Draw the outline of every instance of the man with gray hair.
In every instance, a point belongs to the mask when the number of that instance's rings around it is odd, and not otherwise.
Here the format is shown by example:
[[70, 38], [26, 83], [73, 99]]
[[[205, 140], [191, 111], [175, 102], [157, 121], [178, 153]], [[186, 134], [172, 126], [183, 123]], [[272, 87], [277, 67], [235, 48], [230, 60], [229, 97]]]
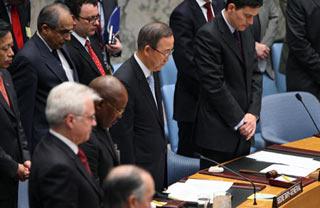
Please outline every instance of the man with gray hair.
[[33, 164], [30, 177], [29, 186], [29, 193], [30, 207], [35, 208], [41, 207], [52, 208], [60, 207], [95, 208], [101, 207], [102, 198], [101, 191], [94, 180], [85, 154], [78, 146], [88, 140], [91, 132], [92, 127], [96, 125], [95, 115], [94, 102], [100, 100], [100, 97], [91, 89], [84, 85], [71, 82], [65, 82], [52, 89], [48, 97], [45, 112], [50, 128], [49, 133], [39, 143], [34, 151], [33, 158]]
[[46, 6], [40, 12], [37, 23], [38, 25], [38, 31], [33, 36], [25, 45], [23, 49], [18, 52], [9, 71], [11, 72], [16, 89], [18, 98], [18, 103], [20, 108], [22, 124], [26, 133], [31, 152], [43, 136], [45, 136], [49, 129], [48, 124], [45, 118], [45, 109], [46, 101], [49, 91], [54, 87], [65, 81], [78, 81], [77, 73], [66, 49], [64, 43], [70, 39], [70, 34], [74, 26], [74, 22], [69, 10], [64, 4], [58, 3], [54, 3]]
[[118, 69], [114, 75], [123, 82], [128, 92], [129, 97], [127, 106], [123, 116], [111, 129], [111, 134], [116, 142], [119, 146], [121, 163], [135, 164], [144, 168], [150, 172], [154, 179], [156, 186], [156, 190], [159, 191], [166, 186], [166, 140], [164, 134], [162, 103], [162, 99], [160, 89], [159, 72], [166, 63], [173, 50], [174, 39], [172, 31], [168, 25], [160, 22], [155, 22], [145, 25], [140, 31], [138, 37], [138, 51]]
[[149, 208], [152, 200], [155, 193], [153, 180], [150, 174], [146, 171], [142, 169], [132, 165], [123, 165], [115, 168], [110, 172], [108, 176], [104, 182], [104, 208], [132, 208], [136, 207], [143, 208]]

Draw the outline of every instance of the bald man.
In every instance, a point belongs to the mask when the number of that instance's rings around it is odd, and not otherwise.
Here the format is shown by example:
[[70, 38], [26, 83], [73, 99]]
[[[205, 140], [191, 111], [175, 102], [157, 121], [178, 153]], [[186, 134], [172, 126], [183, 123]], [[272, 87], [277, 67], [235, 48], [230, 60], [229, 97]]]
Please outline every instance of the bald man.
[[89, 164], [92, 172], [97, 181], [101, 184], [107, 175], [111, 168], [119, 164], [119, 154], [117, 153], [116, 146], [113, 142], [111, 137], [109, 133], [109, 129], [122, 115], [124, 111], [128, 101], [128, 94], [126, 89], [122, 83], [116, 78], [112, 76], [102, 76], [95, 79], [88, 85], [92, 88], [101, 96], [102, 100], [95, 103], [97, 125], [92, 131], [91, 136], [89, 141], [81, 145], [86, 154], [88, 158]]
[[103, 186], [105, 195], [104, 200], [104, 207], [131, 208], [137, 207], [142, 208], [149, 208], [155, 191], [154, 182], [152, 176], [146, 171], [142, 169], [132, 165], [123, 165], [115, 168], [111, 171], [105, 181]]

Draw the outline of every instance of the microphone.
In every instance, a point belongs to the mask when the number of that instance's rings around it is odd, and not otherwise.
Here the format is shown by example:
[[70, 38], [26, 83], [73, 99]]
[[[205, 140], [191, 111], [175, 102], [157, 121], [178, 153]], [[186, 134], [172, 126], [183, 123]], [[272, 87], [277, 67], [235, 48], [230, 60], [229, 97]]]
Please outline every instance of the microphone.
[[303, 101], [302, 96], [301, 97], [300, 93], [296, 93], [295, 96], [302, 104], [304, 107], [304, 108], [308, 114], [313, 123], [313, 124], [316, 128], [318, 132], [319, 136], [320, 135], [320, 131], [317, 125], [308, 109]]
[[257, 205], [256, 196], [256, 187], [254, 183], [248, 178], [231, 169], [220, 163], [212, 159], [206, 157], [200, 154], [200, 159], [202, 159], [213, 163], [217, 165], [217, 166], [221, 166], [225, 169], [240, 177], [246, 181], [247, 181], [251, 184], [253, 188], [254, 200], [253, 205]]

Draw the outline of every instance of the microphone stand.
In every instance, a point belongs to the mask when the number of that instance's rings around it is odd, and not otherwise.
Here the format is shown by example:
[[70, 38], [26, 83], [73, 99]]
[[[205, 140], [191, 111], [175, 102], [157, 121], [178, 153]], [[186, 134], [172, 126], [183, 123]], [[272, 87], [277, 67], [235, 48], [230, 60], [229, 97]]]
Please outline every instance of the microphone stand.
[[256, 196], [256, 187], [254, 183], [248, 178], [231, 169], [220, 163], [216, 161], [206, 157], [200, 154], [200, 159], [202, 159], [213, 163], [224, 168], [225, 169], [240, 177], [246, 181], [247, 181], [251, 184], [253, 188], [254, 200], [253, 205], [257, 205]]
[[320, 131], [317, 125], [308, 109], [302, 99], [302, 95], [301, 97], [300, 93], [296, 93], [295, 96], [302, 104], [304, 107], [304, 108], [308, 114], [313, 123], [317, 130], [319, 135], [320, 135]]

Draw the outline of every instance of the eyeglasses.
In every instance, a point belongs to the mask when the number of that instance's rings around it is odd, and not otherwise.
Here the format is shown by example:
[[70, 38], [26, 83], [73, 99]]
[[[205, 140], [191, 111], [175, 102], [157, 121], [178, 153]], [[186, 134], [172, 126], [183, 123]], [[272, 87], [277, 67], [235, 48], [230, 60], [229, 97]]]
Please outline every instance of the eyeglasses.
[[115, 107], [115, 106], [110, 103], [106, 101], [105, 103], [109, 106], [120, 115], [122, 115], [124, 113], [125, 109], [125, 108], [120, 109], [120, 110]]
[[166, 57], [170, 56], [170, 54], [171, 56], [174, 51], [174, 49], [169, 49], [165, 51], [161, 51], [155, 48], [151, 47], [152, 49], [161, 54], [165, 56]]
[[91, 114], [93, 115], [76, 115], [76, 117], [78, 117], [85, 118], [89, 120], [94, 121], [96, 120], [96, 118], [95, 114]]
[[79, 16], [79, 18], [80, 18], [87, 21], [88, 23], [92, 24], [96, 22], [98, 20], [100, 20], [100, 15], [98, 14], [99, 15], [88, 17], [83, 17]]
[[63, 36], [68, 36], [72, 34], [72, 29], [74, 28], [70, 29], [64, 29], [66, 28], [62, 29], [58, 29], [49, 25], [48, 26], [49, 28], [59, 34]]

